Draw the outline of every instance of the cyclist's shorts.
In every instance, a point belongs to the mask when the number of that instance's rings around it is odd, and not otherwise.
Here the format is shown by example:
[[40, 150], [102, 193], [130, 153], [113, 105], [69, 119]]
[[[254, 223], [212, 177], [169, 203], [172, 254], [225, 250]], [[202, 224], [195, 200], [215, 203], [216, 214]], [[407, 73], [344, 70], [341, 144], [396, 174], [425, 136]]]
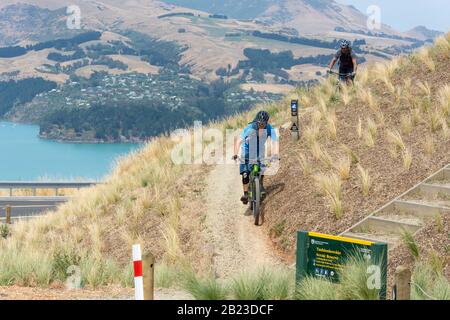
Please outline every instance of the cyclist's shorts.
[[[244, 174], [245, 172], [250, 173], [252, 168], [252, 165], [250, 163], [246, 162], [247, 163], [241, 163], [240, 166], [240, 175]], [[263, 164], [261, 164], [261, 173], [264, 173], [266, 166]]]
[[[344, 69], [339, 69], [339, 73], [342, 74], [346, 74], [353, 73], [353, 68], [347, 69], [348, 68]], [[339, 79], [340, 81], [344, 81], [346, 80], [346, 76], [344, 75], [339, 75]], [[350, 79], [353, 80], [354, 80], [354, 76], [350, 76]]]

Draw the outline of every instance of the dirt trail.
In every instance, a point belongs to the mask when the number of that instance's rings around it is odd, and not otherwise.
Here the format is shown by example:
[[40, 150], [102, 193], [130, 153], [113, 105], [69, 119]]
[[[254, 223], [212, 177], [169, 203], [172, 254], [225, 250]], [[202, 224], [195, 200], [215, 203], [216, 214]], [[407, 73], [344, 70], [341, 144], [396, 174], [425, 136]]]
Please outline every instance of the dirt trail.
[[209, 173], [206, 198], [207, 204], [207, 210], [206, 223], [208, 227], [207, 231], [211, 240], [211, 244], [214, 255], [213, 261], [216, 274], [219, 278], [225, 278], [236, 274], [244, 270], [250, 270], [264, 266], [272, 266], [281, 265], [282, 262], [275, 256], [261, 227], [254, 226], [252, 214], [247, 210], [249, 206], [245, 206], [239, 201], [242, 194], [242, 182], [238, 170], [238, 165], [226, 164], [224, 165], [218, 165]]

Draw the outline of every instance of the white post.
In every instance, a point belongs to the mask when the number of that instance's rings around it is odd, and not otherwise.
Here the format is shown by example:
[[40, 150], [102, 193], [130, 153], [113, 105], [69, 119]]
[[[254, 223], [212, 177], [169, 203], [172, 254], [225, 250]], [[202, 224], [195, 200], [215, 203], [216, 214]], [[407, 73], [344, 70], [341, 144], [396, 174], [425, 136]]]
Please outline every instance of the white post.
[[135, 295], [135, 300], [144, 300], [144, 293], [142, 269], [142, 256], [140, 243], [135, 245], [133, 245], [132, 250], [133, 259], [134, 273]]

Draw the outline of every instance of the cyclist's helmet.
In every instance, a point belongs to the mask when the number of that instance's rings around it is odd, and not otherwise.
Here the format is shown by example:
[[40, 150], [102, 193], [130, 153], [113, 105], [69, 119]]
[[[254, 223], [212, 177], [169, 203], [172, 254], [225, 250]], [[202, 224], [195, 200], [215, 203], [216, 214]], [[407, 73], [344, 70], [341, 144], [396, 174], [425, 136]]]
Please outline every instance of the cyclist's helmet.
[[259, 111], [257, 115], [256, 114], [255, 123], [256, 121], [258, 125], [264, 124], [263, 125], [266, 127], [268, 123], [270, 117], [268, 113], [269, 112], [263, 111]]
[[342, 40], [340, 43], [340, 47], [343, 48], [350, 48], [350, 42], [347, 40]]

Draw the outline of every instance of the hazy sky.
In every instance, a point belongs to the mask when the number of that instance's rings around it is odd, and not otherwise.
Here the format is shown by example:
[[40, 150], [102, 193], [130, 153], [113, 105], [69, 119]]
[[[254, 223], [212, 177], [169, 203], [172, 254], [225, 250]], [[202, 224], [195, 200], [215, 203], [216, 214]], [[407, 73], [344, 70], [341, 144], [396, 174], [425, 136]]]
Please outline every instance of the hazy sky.
[[450, 31], [450, 0], [334, 0], [340, 3], [353, 5], [365, 14], [369, 5], [378, 5], [381, 9], [381, 14], [382, 22], [387, 24], [393, 27], [399, 31], [406, 31], [418, 25], [424, 25], [428, 28], [443, 31]]

